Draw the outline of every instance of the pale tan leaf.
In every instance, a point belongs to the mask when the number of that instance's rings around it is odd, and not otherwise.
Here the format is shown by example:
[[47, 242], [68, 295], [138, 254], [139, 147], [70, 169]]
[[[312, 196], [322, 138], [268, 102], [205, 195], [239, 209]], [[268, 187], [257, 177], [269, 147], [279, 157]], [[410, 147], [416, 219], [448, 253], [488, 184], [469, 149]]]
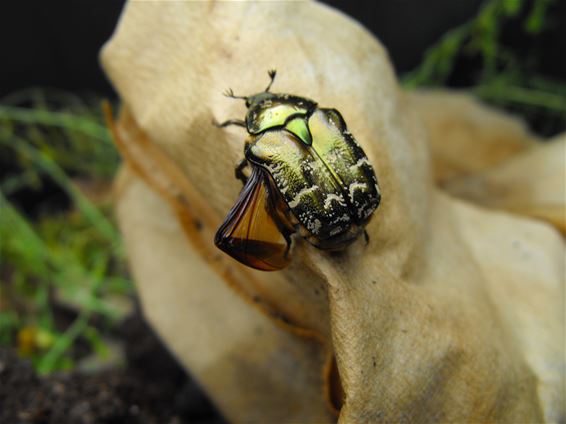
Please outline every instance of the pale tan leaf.
[[[101, 54], [104, 67], [128, 108], [114, 131], [130, 169], [137, 173], [118, 180], [117, 200], [119, 221], [131, 259], [131, 265], [147, 316], [181, 362], [197, 378], [228, 419], [235, 422], [332, 422], [330, 399], [340, 409], [339, 422], [532, 422], [564, 420], [563, 389], [563, 337], [564, 241], [554, 228], [531, 219], [482, 208], [448, 196], [435, 188], [427, 136], [434, 131], [421, 125], [422, 114], [399, 88], [385, 51], [359, 24], [321, 4], [302, 2], [130, 2], [114, 35]], [[235, 200], [242, 185], [234, 177], [234, 167], [242, 157], [246, 133], [240, 128], [216, 129], [210, 122], [244, 117], [245, 105], [220, 95], [229, 86], [238, 94], [251, 94], [264, 89], [270, 67], [279, 71], [273, 90], [315, 98], [322, 106], [339, 109], [376, 170], [383, 193], [382, 204], [368, 226], [369, 244], [360, 239], [342, 254], [326, 254], [295, 237], [292, 266], [281, 272], [269, 274], [244, 270], [213, 250], [211, 235]], [[518, 125], [493, 124], [516, 132], [492, 162], [489, 153], [498, 140], [478, 128], [493, 115], [483, 110], [465, 131], [472, 114], [454, 112], [447, 120], [455, 123], [467, 149], [474, 138], [485, 140], [485, 149], [468, 168], [453, 167], [449, 178], [496, 165], [534, 143]], [[449, 165], [457, 153], [446, 154]]]

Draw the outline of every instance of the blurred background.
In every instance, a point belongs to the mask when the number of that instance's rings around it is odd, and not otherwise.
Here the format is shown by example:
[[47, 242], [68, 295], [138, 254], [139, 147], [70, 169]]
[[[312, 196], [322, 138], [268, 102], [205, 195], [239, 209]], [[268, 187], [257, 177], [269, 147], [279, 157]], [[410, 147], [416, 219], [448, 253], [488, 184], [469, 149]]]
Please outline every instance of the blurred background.
[[[224, 422], [197, 386], [174, 361], [140, 315], [119, 234], [112, 214], [111, 183], [120, 161], [102, 118], [100, 103], [105, 98], [115, 102], [116, 96], [98, 64], [98, 51], [112, 33], [123, 6], [123, 1], [63, 0], [55, 2], [26, 1], [5, 3], [0, 18], [1, 61], [0, 72], [0, 381], [0, 422], [113, 422], [131, 421]], [[402, 84], [408, 89], [424, 87], [450, 87], [470, 91], [486, 102], [521, 116], [534, 133], [547, 138], [566, 130], [566, 0], [395, 0], [376, 2], [326, 0], [328, 4], [357, 19], [379, 38], [388, 50]]]

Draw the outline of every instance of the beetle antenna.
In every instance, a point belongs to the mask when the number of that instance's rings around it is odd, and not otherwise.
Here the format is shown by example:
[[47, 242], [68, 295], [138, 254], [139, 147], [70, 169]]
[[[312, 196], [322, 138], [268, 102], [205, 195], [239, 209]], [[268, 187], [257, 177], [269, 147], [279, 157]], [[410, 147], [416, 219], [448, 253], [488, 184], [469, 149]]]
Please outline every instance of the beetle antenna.
[[245, 100], [249, 99], [245, 96], [236, 96], [231, 88], [228, 88], [223, 94], [224, 96], [235, 99], [240, 99]]
[[268, 74], [271, 80], [267, 87], [264, 91], [268, 93], [275, 79], [277, 72], [275, 69], [272, 69], [268, 71]]

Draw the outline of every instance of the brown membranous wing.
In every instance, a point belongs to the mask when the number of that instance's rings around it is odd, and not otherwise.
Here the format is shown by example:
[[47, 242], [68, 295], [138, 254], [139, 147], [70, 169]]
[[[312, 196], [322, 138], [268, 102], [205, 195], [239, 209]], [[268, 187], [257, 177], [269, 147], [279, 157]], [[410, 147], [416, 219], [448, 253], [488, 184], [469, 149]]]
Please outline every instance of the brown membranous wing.
[[284, 224], [277, 213], [279, 206], [279, 196], [267, 172], [257, 166], [253, 166], [251, 174], [234, 205], [216, 234], [215, 239], [216, 246], [240, 262], [248, 266], [265, 271], [272, 271], [282, 269], [290, 263], [290, 234], [294, 231]]

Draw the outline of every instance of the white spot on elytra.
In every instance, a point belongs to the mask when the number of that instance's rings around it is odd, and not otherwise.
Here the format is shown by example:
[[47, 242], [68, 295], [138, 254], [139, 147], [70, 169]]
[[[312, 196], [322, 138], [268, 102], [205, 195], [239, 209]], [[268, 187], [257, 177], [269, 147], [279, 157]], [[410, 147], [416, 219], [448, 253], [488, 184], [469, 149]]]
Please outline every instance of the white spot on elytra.
[[331, 193], [326, 196], [324, 203], [324, 209], [329, 209], [331, 206], [331, 202], [334, 201], [338, 202], [338, 204], [342, 206], [346, 206], [346, 204], [342, 195], [338, 195]]
[[276, 164], [267, 164], [266, 167], [270, 173], [271, 175], [275, 177], [278, 174], [282, 167], [282, 164], [278, 163], [274, 163]]
[[308, 222], [307, 227], [308, 230], [313, 234], [318, 234], [322, 225], [320, 221], [321, 220], [315, 219], [314, 221]]
[[349, 169], [351, 171], [355, 171], [356, 169], [364, 164], [370, 165], [370, 164], [367, 158], [364, 157], [364, 158], [359, 159], [356, 163], [356, 164], [350, 166]]
[[349, 215], [345, 214], [335, 220], [338, 221], [343, 221], [347, 222], [351, 219]]
[[342, 232], [343, 230], [344, 229], [340, 226], [334, 228], [329, 232], [330, 236], [333, 236]]
[[311, 193], [319, 189], [318, 185], [314, 185], [301, 190], [293, 199], [293, 200], [288, 203], [289, 208], [294, 208], [300, 204], [301, 198], [302, 197]]
[[351, 202], [353, 203], [354, 201], [353, 196], [354, 198], [354, 192], [355, 190], [359, 190], [366, 189], [366, 183], [364, 183], [354, 182], [350, 184], [349, 189], [349, 197]]
[[340, 222], [344, 222], [349, 223], [351, 222], [351, 217], [347, 214], [345, 214], [335, 219], [331, 222], [332, 225], [336, 224]]
[[286, 180], [284, 180], [280, 188], [280, 193], [284, 195], [285, 195], [289, 187], [288, 188], [288, 184]]

